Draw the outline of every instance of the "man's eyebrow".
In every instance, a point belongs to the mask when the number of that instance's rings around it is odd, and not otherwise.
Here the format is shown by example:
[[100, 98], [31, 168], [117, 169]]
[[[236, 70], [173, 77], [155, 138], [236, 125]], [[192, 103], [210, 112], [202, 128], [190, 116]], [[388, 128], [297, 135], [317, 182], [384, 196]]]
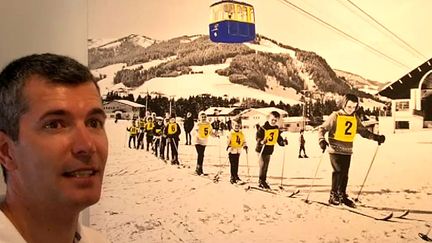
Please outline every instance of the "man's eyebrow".
[[[45, 117], [52, 116], [65, 116], [70, 115], [70, 112], [67, 111], [63, 109], [57, 109], [55, 110], [51, 110], [45, 113], [41, 116], [40, 120], [44, 119]], [[100, 115], [106, 118], [106, 113], [100, 108], [94, 108], [88, 112], [87, 115], [88, 116], [96, 115]]]
[[69, 113], [62, 109], [55, 109], [57, 110], [52, 110], [48, 111], [41, 116], [40, 119], [41, 120], [42, 120], [47, 117], [50, 116], [64, 116], [68, 114]]
[[105, 118], [106, 118], [106, 114], [103, 109], [99, 108], [94, 108], [87, 114], [90, 115], [101, 115]]

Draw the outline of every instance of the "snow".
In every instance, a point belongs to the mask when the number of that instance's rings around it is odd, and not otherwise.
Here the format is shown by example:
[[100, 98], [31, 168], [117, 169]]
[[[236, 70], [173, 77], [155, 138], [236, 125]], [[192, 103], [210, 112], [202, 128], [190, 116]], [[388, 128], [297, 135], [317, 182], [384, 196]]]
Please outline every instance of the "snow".
[[289, 97], [292, 99], [296, 100], [300, 100], [301, 96], [300, 94], [297, 94], [297, 92], [295, 89], [287, 87], [282, 87], [276, 79], [276, 78], [268, 76], [266, 79], [267, 79], [267, 82], [268, 88], [265, 89], [266, 93], [280, 96]]
[[88, 42], [88, 49], [95, 48], [102, 46], [108, 43], [112, 42], [116, 40], [115, 38], [99, 38], [95, 39], [89, 39]]
[[100, 46], [100, 48], [106, 48], [104, 49], [113, 48], [120, 46], [122, 42], [120, 41], [116, 41], [114, 42], [105, 44], [105, 45]]
[[107, 75], [107, 77], [103, 79], [98, 81], [98, 84], [100, 88], [102, 95], [106, 95], [109, 91], [116, 91], [120, 89], [127, 90], [131, 90], [122, 83], [114, 84], [114, 79], [115, 75], [119, 70], [126, 69], [134, 69], [138, 68], [142, 65], [142, 70], [146, 70], [152, 67], [157, 66], [162, 63], [167, 62], [176, 58], [176, 56], [172, 56], [165, 59], [159, 60], [153, 60], [149, 62], [137, 64], [129, 66], [125, 63], [119, 63], [111, 65], [101, 68], [92, 70], [93, 75], [97, 77], [101, 74]]
[[288, 54], [293, 58], [295, 58], [295, 51], [290, 49], [284, 48], [277, 45], [270, 41], [265, 39], [261, 39], [260, 42], [260, 44], [246, 43], [245, 44], [245, 45], [254, 50], [264, 52], [278, 54]]
[[141, 36], [140, 36], [137, 35], [132, 37], [132, 40], [135, 45], [140, 46], [145, 48], [153, 44], [154, 44], [154, 40], [152, 40], [148, 38]]
[[218, 75], [215, 70], [225, 68], [230, 64], [226, 63], [224, 64], [202, 66], [195, 66], [191, 67], [194, 72], [202, 71], [203, 73], [183, 75], [176, 77], [172, 77], [154, 78], [145, 82], [144, 84], [132, 91], [135, 97], [148, 91], [155, 91], [163, 93], [176, 99], [181, 97], [186, 98], [190, 96], [212, 93], [212, 95], [221, 97], [226, 96], [229, 98], [235, 97], [240, 99], [245, 98], [254, 98], [268, 102], [274, 101], [275, 103], [279, 103], [281, 101], [287, 104], [299, 104], [300, 102], [291, 98], [268, 93], [257, 89], [247, 87], [242, 85], [231, 83], [227, 77]]
[[[360, 137], [356, 138], [351, 164], [348, 192], [352, 197], [356, 197], [376, 149], [377, 155], [360, 197], [363, 203], [372, 207], [387, 207], [401, 210], [410, 208], [411, 212], [406, 219], [394, 219], [390, 222], [377, 221], [344, 211], [315, 204], [309, 205], [303, 202], [309, 191], [311, 181], [321, 157], [321, 152], [317, 144], [317, 132], [305, 132], [306, 150], [310, 159], [297, 159], [299, 133], [288, 133], [289, 144], [286, 148], [276, 147], [269, 166], [268, 181], [273, 189], [282, 184], [287, 194], [275, 195], [257, 191], [246, 191], [240, 186], [234, 186], [229, 183], [229, 171], [224, 139], [211, 138], [205, 152], [204, 171], [209, 173], [209, 179], [192, 175], [196, 162], [195, 147], [184, 145], [184, 134], [182, 134], [179, 149], [181, 163], [185, 166], [179, 169], [156, 158], [150, 152], [126, 148], [127, 136], [125, 128], [131, 122], [121, 120], [116, 123], [108, 119], [106, 126], [110, 144], [101, 200], [90, 209], [92, 227], [101, 231], [113, 242], [125, 243], [142, 242], [287, 242], [419, 242], [418, 233], [427, 233], [426, 223], [432, 222], [432, 212], [431, 208], [432, 192], [430, 153], [432, 130], [404, 133], [386, 134], [386, 142], [378, 147], [376, 143]], [[332, 171], [328, 156], [324, 153], [309, 200], [326, 202], [330, 187]], [[246, 182], [249, 167], [252, 185], [256, 185], [258, 170], [257, 155], [254, 151], [254, 130], [244, 130], [250, 149], [249, 154], [241, 153], [239, 175]], [[302, 192], [295, 198], [288, 198], [284, 196], [298, 187]], [[211, 179], [222, 168], [221, 181], [216, 184]], [[282, 183], [281, 178], [282, 163], [284, 167]]]

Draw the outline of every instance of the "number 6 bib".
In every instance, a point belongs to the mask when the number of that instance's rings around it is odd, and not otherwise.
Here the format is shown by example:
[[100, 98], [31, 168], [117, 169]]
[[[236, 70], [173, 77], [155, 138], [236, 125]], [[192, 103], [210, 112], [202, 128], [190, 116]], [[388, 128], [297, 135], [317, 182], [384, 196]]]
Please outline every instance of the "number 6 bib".
[[357, 129], [357, 120], [356, 116], [349, 116], [339, 115], [337, 116], [336, 125], [336, 129], [334, 137], [335, 140], [346, 142], [353, 142]]

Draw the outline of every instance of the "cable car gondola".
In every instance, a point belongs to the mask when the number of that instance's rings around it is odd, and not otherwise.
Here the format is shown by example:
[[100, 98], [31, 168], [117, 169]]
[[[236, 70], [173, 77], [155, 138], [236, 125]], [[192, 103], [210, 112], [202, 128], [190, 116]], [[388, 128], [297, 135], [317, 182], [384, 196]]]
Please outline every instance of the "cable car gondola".
[[224, 0], [213, 4], [210, 6], [211, 16], [209, 27], [209, 33], [211, 41], [225, 43], [242, 43], [251, 41], [255, 39], [255, 17], [253, 5], [246, 3], [228, 0]]

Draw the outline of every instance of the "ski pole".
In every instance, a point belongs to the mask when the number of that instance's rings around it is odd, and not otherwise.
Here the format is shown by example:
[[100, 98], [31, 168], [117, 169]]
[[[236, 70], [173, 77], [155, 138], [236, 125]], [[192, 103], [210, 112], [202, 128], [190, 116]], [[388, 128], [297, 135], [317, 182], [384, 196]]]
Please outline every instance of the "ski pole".
[[284, 146], [283, 149], [283, 156], [282, 167], [281, 176], [281, 180], [279, 188], [282, 190], [284, 190], [283, 185], [283, 179], [284, 171], [285, 157], [286, 153], [285, 155], [285, 150], [286, 150]]
[[[261, 159], [265, 146], [265, 142], [264, 144], [263, 142], [262, 147], [258, 155], [258, 162], [257, 160], [258, 164], [258, 166]], [[248, 188], [245, 188], [246, 191], [250, 189], [251, 188], [250, 184], [249, 186], [246, 187]]]
[[249, 159], [248, 152], [246, 149], [246, 158], [247, 172], [248, 179], [247, 181], [249, 184], [250, 180], [250, 176], [249, 163]]
[[365, 177], [362, 184], [357, 196], [355, 200], [357, 202], [359, 201], [359, 197], [361, 193], [368, 176], [372, 166], [375, 159], [380, 146], [378, 143], [378, 146], [377, 146], [371, 161], [370, 165], [368, 169]]
[[171, 149], [176, 149], [174, 151], [176, 152], [177, 156], [176, 160], [177, 159], [178, 162], [178, 150], [175, 140], [176, 139], [172, 139], [171, 138], [170, 143], [172, 143], [174, 148]]
[[218, 136], [218, 149], [219, 165], [219, 169], [215, 176], [214, 177], [213, 181], [215, 182], [215, 183], [219, 181], [219, 176], [222, 172], [222, 168], [221, 151], [221, 145], [220, 136]]
[[314, 182], [317, 176], [318, 171], [321, 163], [324, 157], [325, 151], [323, 151], [318, 163], [316, 169], [315, 173], [310, 186], [307, 196], [305, 200], [306, 203], [309, 203], [309, 197], [313, 187], [314, 186]]

